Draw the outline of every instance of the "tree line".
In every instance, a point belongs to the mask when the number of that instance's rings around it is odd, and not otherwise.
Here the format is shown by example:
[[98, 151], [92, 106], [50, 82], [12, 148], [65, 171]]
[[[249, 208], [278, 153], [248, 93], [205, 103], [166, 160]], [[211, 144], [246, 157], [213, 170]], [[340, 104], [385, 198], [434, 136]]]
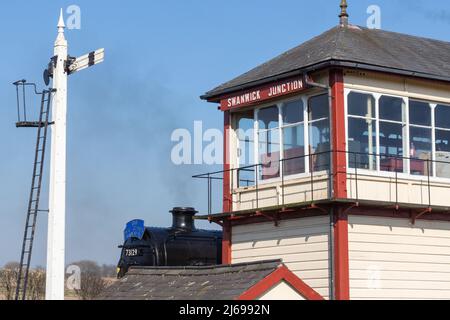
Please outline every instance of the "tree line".
[[[80, 282], [78, 287], [71, 290], [66, 287], [66, 297], [71, 297], [75, 299], [86, 300], [94, 300], [113, 282], [116, 277], [116, 266], [112, 265], [99, 265], [97, 262], [85, 260], [72, 263], [72, 265], [79, 267], [80, 273]], [[0, 269], [0, 300], [14, 300], [17, 286], [17, 281], [19, 272], [20, 264], [16, 262], [10, 262]], [[26, 300], [45, 300], [45, 293], [46, 273], [44, 268], [40, 267], [30, 269], [28, 280]]]

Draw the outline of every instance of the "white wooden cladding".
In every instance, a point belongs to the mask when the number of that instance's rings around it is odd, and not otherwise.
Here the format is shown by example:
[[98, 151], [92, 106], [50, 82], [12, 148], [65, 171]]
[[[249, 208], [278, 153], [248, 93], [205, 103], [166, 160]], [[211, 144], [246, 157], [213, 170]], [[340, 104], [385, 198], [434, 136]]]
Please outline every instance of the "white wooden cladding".
[[[257, 209], [255, 208], [265, 208], [275, 206], [279, 206], [283, 204], [292, 204], [306, 202], [313, 200], [322, 200], [330, 198], [330, 176], [327, 174], [320, 174], [318, 173], [313, 176], [313, 188], [311, 185], [311, 177], [307, 174], [300, 178], [293, 179], [287, 178], [284, 182], [284, 189], [281, 179], [271, 183], [266, 183], [260, 182], [257, 190], [255, 186], [235, 189], [232, 191], [233, 201], [233, 211]], [[284, 201], [283, 199], [284, 192]]]
[[328, 216], [322, 216], [280, 221], [279, 227], [274, 226], [273, 222], [267, 222], [248, 225], [236, 226], [232, 228], [232, 262], [236, 263], [257, 261], [275, 259], [282, 259], [288, 268], [325, 298], [329, 297], [330, 272], [329, 263], [329, 235], [330, 225]]
[[415, 227], [411, 225], [409, 219], [400, 219], [351, 215], [349, 219], [349, 243], [350, 293], [351, 299], [450, 299], [450, 222], [417, 220]]
[[307, 300], [288, 284], [283, 281], [278, 284], [262, 295], [258, 300]]
[[397, 185], [395, 178], [392, 174], [364, 171], [359, 169], [357, 179], [355, 173], [347, 174], [348, 199], [368, 200], [384, 202], [401, 203], [408, 203], [427, 206], [430, 204], [434, 206], [450, 206], [450, 197], [446, 196], [450, 193], [450, 180], [445, 181], [441, 178], [439, 183], [436, 178], [431, 178], [430, 187], [429, 191], [428, 185], [427, 177], [417, 177], [411, 176], [406, 179], [404, 174], [398, 175], [403, 178], [398, 178]]

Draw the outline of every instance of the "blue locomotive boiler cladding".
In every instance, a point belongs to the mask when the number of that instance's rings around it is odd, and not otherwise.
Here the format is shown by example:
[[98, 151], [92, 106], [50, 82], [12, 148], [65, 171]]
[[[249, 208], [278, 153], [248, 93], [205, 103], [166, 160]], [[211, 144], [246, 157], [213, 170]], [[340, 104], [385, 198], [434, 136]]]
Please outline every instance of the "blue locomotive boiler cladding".
[[118, 264], [118, 278], [123, 277], [130, 267], [149, 266], [196, 266], [219, 265], [222, 263], [222, 232], [210, 230], [200, 230], [195, 227], [194, 217], [197, 212], [194, 208], [184, 207], [177, 207], [172, 210], [173, 222], [172, 227], [166, 228], [144, 227], [144, 220], [134, 220], [129, 222], [124, 231], [125, 243], [120, 247], [122, 250], [120, 260]]

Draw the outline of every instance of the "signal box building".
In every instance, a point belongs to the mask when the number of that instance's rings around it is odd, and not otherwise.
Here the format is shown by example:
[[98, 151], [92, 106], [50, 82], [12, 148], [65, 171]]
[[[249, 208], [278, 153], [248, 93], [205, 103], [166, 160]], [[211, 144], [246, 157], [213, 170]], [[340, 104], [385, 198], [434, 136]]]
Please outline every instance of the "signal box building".
[[293, 49], [206, 93], [202, 98], [219, 106], [224, 116], [225, 148], [225, 165], [223, 173], [205, 174], [210, 184], [213, 179], [223, 179], [223, 210], [201, 217], [224, 226], [223, 259], [224, 264], [248, 263], [272, 259], [281, 259], [287, 268], [325, 299], [450, 299], [450, 43], [379, 30], [372, 30], [349, 24], [344, 0], [339, 25]]

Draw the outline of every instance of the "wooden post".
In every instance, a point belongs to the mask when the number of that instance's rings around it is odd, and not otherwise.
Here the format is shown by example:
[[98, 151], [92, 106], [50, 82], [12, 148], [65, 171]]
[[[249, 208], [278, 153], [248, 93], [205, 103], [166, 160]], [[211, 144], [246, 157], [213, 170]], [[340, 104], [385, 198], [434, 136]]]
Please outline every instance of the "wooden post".
[[[333, 199], [347, 199], [347, 165], [346, 142], [345, 110], [344, 99], [344, 86], [343, 71], [339, 69], [334, 69], [330, 71], [330, 83], [332, 98], [331, 109], [332, 143], [332, 155], [333, 195]], [[350, 300], [348, 237], [348, 216], [344, 208], [337, 206], [334, 209], [334, 260], [335, 272], [334, 276], [335, 280], [335, 298], [338, 300]]]
[[333, 191], [333, 199], [347, 199], [347, 169], [345, 120], [344, 99], [344, 94], [343, 71], [339, 69], [330, 71], [330, 84], [332, 96], [331, 114], [332, 150], [333, 150], [332, 157]]
[[[225, 111], [224, 114], [224, 169], [225, 171], [223, 177], [223, 212], [231, 212], [233, 208], [232, 207], [231, 182], [230, 184], [231, 174], [228, 170], [231, 168], [230, 163], [230, 138], [231, 120], [231, 116], [229, 111]], [[232, 236], [231, 225], [231, 221], [226, 218], [223, 224], [223, 233], [222, 256], [222, 264], [232, 264], [231, 254]]]
[[336, 207], [334, 210], [334, 261], [335, 272], [334, 276], [335, 292], [335, 296], [336, 300], [350, 300], [349, 268], [348, 238], [348, 216], [343, 208]]

